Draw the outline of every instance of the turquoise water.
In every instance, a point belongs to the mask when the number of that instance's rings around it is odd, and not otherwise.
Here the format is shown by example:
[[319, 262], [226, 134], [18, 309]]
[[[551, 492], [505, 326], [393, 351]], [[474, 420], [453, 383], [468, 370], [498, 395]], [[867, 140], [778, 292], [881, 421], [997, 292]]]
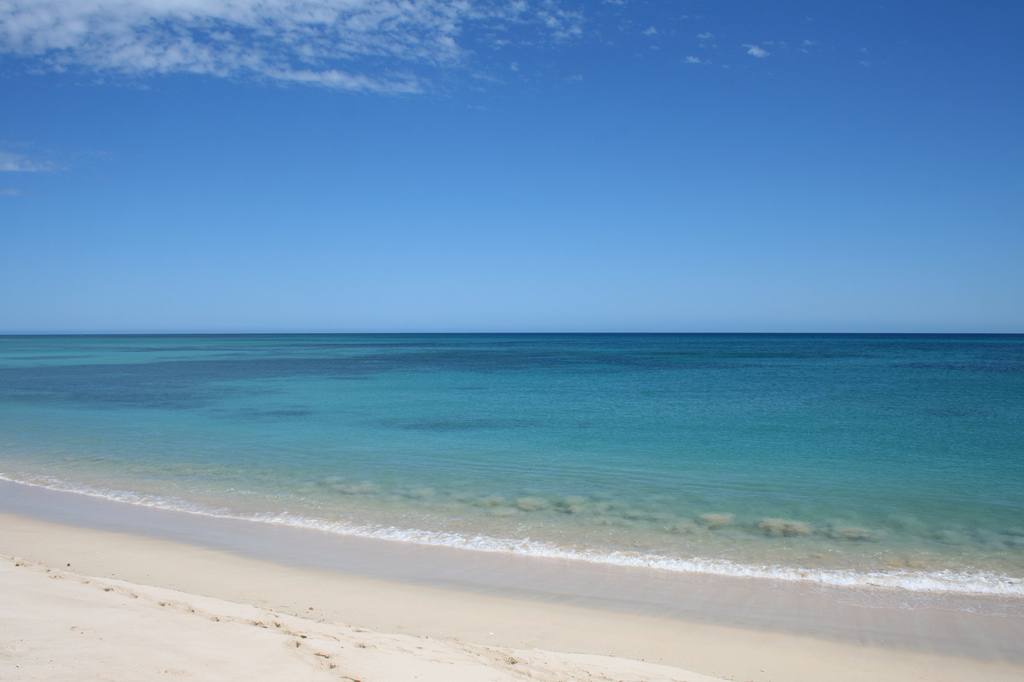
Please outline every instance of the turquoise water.
[[266, 336], [94, 336], [0, 337], [0, 473], [6, 479], [129, 502], [416, 542], [680, 570], [922, 590], [1024, 594], [1024, 336], [611, 335], [270, 335]]

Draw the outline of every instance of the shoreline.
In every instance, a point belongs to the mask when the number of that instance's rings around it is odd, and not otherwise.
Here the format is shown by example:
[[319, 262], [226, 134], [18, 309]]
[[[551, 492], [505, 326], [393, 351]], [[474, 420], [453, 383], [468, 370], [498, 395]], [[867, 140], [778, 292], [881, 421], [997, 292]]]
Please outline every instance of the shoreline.
[[[589, 551], [565, 548], [540, 540], [518, 540], [480, 535], [475, 536], [382, 526], [376, 527], [338, 523], [293, 513], [237, 513], [226, 509], [197, 506], [186, 501], [123, 490], [73, 484], [53, 477], [48, 480], [21, 480], [0, 472], [0, 491], [9, 490], [10, 485], [78, 496], [124, 505], [235, 522], [256, 523], [308, 531], [321, 531], [332, 535], [406, 543], [419, 546], [447, 548], [502, 555], [513, 554], [532, 559], [564, 560], [631, 569], [650, 569], [680, 574], [786, 582], [817, 589], [884, 593], [889, 590], [899, 594], [899, 601], [927, 605], [946, 603], [947, 608], [957, 608], [956, 601], [992, 604], [995, 612], [1009, 612], [1024, 615], [1024, 583], [1021, 578], [982, 571], [960, 572], [951, 570], [897, 569], [876, 571], [768, 564], [745, 564], [726, 559], [685, 558], [606, 550]], [[969, 608], [974, 611], [978, 605], [971, 603]]]
[[[155, 646], [173, 645], [210, 629], [212, 652], [198, 654], [185, 645], [174, 662], [178, 669], [199, 671], [214, 679], [211, 671], [251, 674], [252, 664], [237, 666], [269, 645], [274, 655], [295, 642], [295, 632], [310, 632], [314, 646], [349, 645], [366, 651], [296, 653], [295, 671], [306, 671], [305, 679], [339, 679], [356, 670], [363, 681], [409, 679], [421, 668], [442, 665], [448, 677], [424, 677], [420, 679], [508, 680], [533, 678], [548, 680], [601, 679], [643, 680], [652, 679], [706, 681], [712, 679], [809, 682], [813, 680], [1014, 680], [1024, 671], [1020, 663], [924, 653], [614, 612], [563, 604], [550, 604], [287, 567], [173, 542], [63, 526], [4, 514], [0, 542], [3, 555], [19, 557], [3, 562], [2, 580], [12, 588], [0, 602], [1, 627], [21, 641], [24, 620], [37, 620], [42, 597], [54, 602], [44, 614], [58, 640], [48, 647], [34, 641], [8, 657], [8, 663], [39, 672], [34, 653], [45, 649], [49, 667], [74, 665], [79, 674], [93, 666], [130, 668], [135, 679], [152, 679], [164, 670], [147, 670], [149, 652], [126, 646], [145, 619]], [[77, 651], [72, 661], [65, 641], [80, 633], [104, 633], [119, 640], [102, 661]], [[262, 641], [237, 643], [219, 623], [240, 623], [260, 636]], [[82, 610], [84, 587], [94, 602], [107, 595], [116, 602], [102, 610], [89, 604]], [[34, 571], [39, 579], [33, 587], [13, 569]], [[52, 581], [75, 582], [82, 588], [72, 593]], [[509, 658], [530, 662], [519, 670], [512, 669]], [[19, 679], [58, 679], [59, 675], [26, 676]], [[337, 669], [325, 666], [337, 658], [345, 661]], [[376, 659], [386, 654], [389, 668]], [[264, 642], [266, 631], [277, 637]]]
[[[660, 575], [654, 571], [596, 569], [569, 562], [495, 556], [461, 550], [411, 551], [400, 543], [331, 537], [321, 533], [257, 527], [261, 524], [200, 518], [201, 523], [184, 523], [183, 514], [154, 509], [148, 515], [121, 503], [57, 505], [54, 490], [36, 499], [36, 513], [14, 499], [5, 485], [0, 503], [0, 553], [85, 579], [119, 580], [141, 588], [170, 589], [187, 595], [268, 609], [280, 614], [387, 633], [456, 641], [462, 645], [522, 651], [542, 650], [654, 663], [714, 677], [756, 680], [1019, 679], [1024, 672], [1024, 617], [987, 615], [916, 605], [855, 605], [825, 595], [739, 579], [728, 580]], [[688, 679], [684, 672], [660, 673], [660, 679]], [[18, 630], [18, 614], [6, 616], [8, 627]], [[83, 507], [105, 507], [110, 519]], [[549, 679], [576, 679], [562, 670]]]

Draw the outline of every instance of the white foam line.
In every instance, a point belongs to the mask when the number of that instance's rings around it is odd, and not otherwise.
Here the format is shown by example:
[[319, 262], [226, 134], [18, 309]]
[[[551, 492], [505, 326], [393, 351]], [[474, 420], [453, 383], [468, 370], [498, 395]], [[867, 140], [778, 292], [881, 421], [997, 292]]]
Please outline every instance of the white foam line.
[[226, 509], [212, 509], [184, 500], [70, 483], [50, 476], [21, 481], [0, 472], [0, 479], [22, 485], [78, 494], [118, 502], [203, 516], [319, 530], [335, 534], [407, 542], [422, 545], [448, 547], [494, 553], [506, 553], [533, 557], [567, 559], [600, 564], [665, 570], [675, 572], [814, 583], [847, 588], [879, 587], [917, 592], [1024, 597], [1024, 581], [1006, 575], [947, 571], [919, 572], [910, 571], [862, 572], [839, 569], [820, 569], [766, 565], [742, 564], [720, 559], [670, 557], [632, 552], [569, 549], [548, 542], [525, 539], [497, 538], [485, 535], [467, 536], [454, 533], [332, 522], [285, 512], [244, 515], [235, 514]]

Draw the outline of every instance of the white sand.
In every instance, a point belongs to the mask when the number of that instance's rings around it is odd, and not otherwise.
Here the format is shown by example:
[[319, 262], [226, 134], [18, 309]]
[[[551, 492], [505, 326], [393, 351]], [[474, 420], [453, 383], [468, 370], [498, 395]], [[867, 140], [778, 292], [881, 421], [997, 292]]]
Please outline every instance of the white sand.
[[0, 678], [7, 680], [140, 680], [182, 678], [194, 680], [327, 680], [398, 681], [402, 680], [502, 682], [512, 680], [662, 680], [701, 682], [712, 678], [670, 667], [612, 657], [508, 649], [402, 634], [390, 634], [288, 615], [269, 609], [116, 580], [88, 577], [31, 563], [7, 559], [0, 564], [0, 584], [4, 585], [0, 606]]
[[280, 566], [177, 543], [51, 524], [13, 515], [0, 515], [0, 680], [142, 680], [178, 678], [205, 680], [473, 680], [746, 680], [785, 682], [832, 680], [1024, 680], [1024, 665], [919, 653], [762, 632], [402, 584]]

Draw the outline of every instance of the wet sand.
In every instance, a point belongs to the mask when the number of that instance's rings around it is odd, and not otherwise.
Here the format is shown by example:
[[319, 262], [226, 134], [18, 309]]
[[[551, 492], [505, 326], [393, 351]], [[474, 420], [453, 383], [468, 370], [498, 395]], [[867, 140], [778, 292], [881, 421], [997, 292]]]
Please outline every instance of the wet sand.
[[1024, 678], [1024, 620], [1018, 604], [1004, 600], [973, 600], [828, 590], [750, 580], [692, 576], [416, 546], [143, 508], [5, 483], [0, 490], [0, 569], [0, 632], [6, 645], [0, 654], [3, 679], [72, 679], [77, 669], [114, 679], [154, 679], [179, 669], [204, 679], [318, 679], [433, 679], [474, 679], [703, 679], [699, 676], [746, 680], [1015, 680]]

